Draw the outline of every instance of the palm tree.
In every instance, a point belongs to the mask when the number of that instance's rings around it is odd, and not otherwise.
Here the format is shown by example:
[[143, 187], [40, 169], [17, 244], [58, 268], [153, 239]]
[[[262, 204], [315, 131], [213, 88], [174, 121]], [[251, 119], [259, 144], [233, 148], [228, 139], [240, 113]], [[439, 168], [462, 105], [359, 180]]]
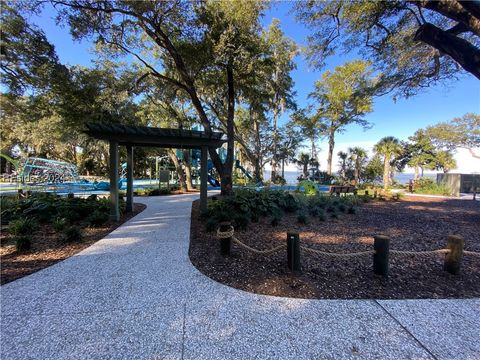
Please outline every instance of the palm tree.
[[402, 147], [399, 140], [395, 137], [389, 136], [390, 137], [385, 137], [380, 140], [374, 147], [374, 151], [384, 157], [384, 167], [383, 182], [385, 191], [389, 185], [390, 163], [392, 157], [401, 153]]
[[360, 147], [355, 147], [353, 148], [349, 148], [348, 151], [350, 156], [350, 160], [353, 162], [354, 168], [354, 174], [355, 184], [358, 184], [360, 177], [361, 172], [366, 158], [367, 158], [367, 154], [366, 150]]
[[345, 179], [346, 175], [346, 169], [347, 167], [346, 162], [348, 155], [348, 154], [342, 151], [338, 151], [337, 155], [340, 159], [339, 166], [340, 164], [340, 175], [343, 180]]
[[308, 172], [308, 166], [312, 164], [314, 160], [308, 153], [301, 153], [298, 158], [293, 160], [294, 164], [295, 163], [301, 167], [303, 171], [303, 177], [307, 180], [309, 175]]

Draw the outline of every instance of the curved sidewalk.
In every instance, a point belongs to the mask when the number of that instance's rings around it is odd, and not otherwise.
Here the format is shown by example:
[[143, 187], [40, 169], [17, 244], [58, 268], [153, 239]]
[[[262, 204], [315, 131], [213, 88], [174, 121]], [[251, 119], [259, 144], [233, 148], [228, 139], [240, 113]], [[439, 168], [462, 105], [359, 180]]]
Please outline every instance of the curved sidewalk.
[[191, 203], [197, 195], [183, 195], [140, 199], [148, 206], [146, 210], [95, 244], [67, 260], [41, 271], [1, 287], [1, 359], [346, 359], [480, 359], [480, 300], [405, 300], [397, 301], [351, 300], [301, 300], [255, 295], [227, 287], [211, 280], [197, 271], [188, 260]]

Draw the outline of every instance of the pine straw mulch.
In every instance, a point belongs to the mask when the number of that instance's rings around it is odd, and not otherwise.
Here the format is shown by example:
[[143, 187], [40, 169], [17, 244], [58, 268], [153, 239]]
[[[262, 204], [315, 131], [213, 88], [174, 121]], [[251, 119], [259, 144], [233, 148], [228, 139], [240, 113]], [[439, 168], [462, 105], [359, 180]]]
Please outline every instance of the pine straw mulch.
[[14, 243], [11, 239], [14, 237], [3, 231], [0, 236], [0, 279], [2, 285], [45, 268], [76, 254], [101, 239], [121, 225], [145, 209], [147, 205], [135, 203], [133, 213], [127, 214], [123, 214], [119, 222], [109, 221], [100, 227], [91, 228], [83, 224], [77, 224], [81, 226], [82, 241], [68, 244], [62, 242], [62, 233], [56, 232], [50, 224], [42, 224], [32, 237], [32, 247], [30, 251], [23, 253], [16, 252]]
[[[444, 255], [434, 255], [427, 258], [421, 257], [391, 255], [389, 278], [374, 275], [372, 268], [372, 255], [353, 259], [317, 257], [303, 252], [301, 256], [302, 271], [298, 274], [291, 274], [287, 267], [286, 250], [281, 250], [276, 254], [268, 256], [255, 255], [233, 244], [231, 256], [223, 257], [220, 253], [219, 244], [213, 233], [206, 233], [203, 222], [199, 217], [199, 202], [193, 203], [190, 251], [190, 260], [202, 273], [221, 283], [253, 293], [300, 298], [345, 299], [462, 298], [480, 297], [480, 257], [464, 256], [460, 275], [452, 275], [442, 270]], [[473, 201], [417, 197], [406, 197], [397, 202], [374, 201], [361, 205], [355, 215], [341, 214], [339, 219], [323, 221], [310, 217], [307, 225], [298, 225], [295, 215], [286, 215], [278, 226], [271, 227], [269, 218], [263, 218], [257, 223], [250, 223], [246, 231], [236, 231], [235, 236], [243, 242], [258, 249], [269, 249], [286, 242], [286, 231], [299, 232], [302, 245], [329, 252], [351, 252], [373, 250], [373, 235], [382, 234], [391, 237], [390, 249], [419, 251], [445, 248], [447, 235], [454, 234], [463, 236], [465, 240], [465, 249], [480, 252], [480, 203]]]

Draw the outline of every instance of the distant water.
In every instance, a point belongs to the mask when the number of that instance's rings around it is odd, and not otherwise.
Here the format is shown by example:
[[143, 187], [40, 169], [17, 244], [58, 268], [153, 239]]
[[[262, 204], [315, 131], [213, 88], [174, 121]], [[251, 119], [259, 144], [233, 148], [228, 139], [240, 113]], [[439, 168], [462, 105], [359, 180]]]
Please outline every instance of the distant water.
[[[301, 175], [301, 171], [285, 171], [285, 178], [288, 185], [296, 185], [298, 182], [297, 178]], [[414, 173], [397, 173], [394, 178], [398, 182], [402, 184], [408, 184], [409, 180], [414, 178]], [[269, 180], [271, 176], [271, 171], [264, 171], [264, 179]], [[424, 178], [431, 178], [436, 181], [436, 174], [424, 174]]]

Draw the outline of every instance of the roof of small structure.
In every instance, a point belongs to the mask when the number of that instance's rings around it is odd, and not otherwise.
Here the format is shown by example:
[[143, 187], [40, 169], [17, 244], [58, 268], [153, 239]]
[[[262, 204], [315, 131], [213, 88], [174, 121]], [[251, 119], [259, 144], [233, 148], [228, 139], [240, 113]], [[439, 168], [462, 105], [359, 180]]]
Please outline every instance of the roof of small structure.
[[113, 141], [117, 141], [120, 145], [147, 146], [175, 148], [200, 148], [204, 146], [216, 148], [221, 147], [226, 140], [223, 137], [224, 133], [203, 131], [166, 128], [160, 128], [141, 126], [137, 126], [114, 124], [88, 123], [87, 126], [88, 130], [84, 132], [94, 138], [102, 140]]

